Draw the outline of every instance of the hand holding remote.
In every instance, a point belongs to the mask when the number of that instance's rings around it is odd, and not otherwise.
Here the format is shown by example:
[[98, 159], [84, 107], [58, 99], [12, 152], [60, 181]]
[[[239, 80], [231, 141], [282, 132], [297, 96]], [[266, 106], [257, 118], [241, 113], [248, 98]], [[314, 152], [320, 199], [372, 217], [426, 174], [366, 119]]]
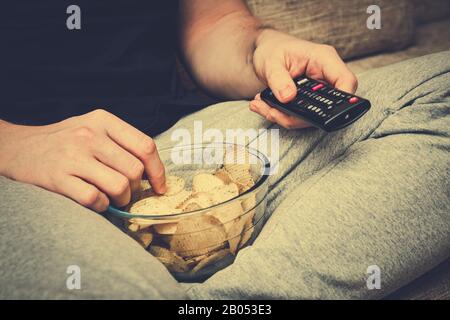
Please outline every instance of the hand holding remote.
[[[345, 92], [354, 93], [357, 87], [357, 82], [356, 78], [339, 56], [334, 48], [302, 40], [273, 30], [268, 29], [262, 31], [256, 42], [256, 47], [253, 58], [255, 71], [258, 77], [273, 91], [276, 98], [283, 103], [288, 103], [296, 97], [297, 87], [293, 80], [304, 73], [309, 77], [317, 80], [321, 80]], [[258, 94], [250, 104], [250, 109], [269, 120], [289, 129], [302, 128], [311, 126], [308, 122], [294, 116], [285, 113], [265, 103]]]

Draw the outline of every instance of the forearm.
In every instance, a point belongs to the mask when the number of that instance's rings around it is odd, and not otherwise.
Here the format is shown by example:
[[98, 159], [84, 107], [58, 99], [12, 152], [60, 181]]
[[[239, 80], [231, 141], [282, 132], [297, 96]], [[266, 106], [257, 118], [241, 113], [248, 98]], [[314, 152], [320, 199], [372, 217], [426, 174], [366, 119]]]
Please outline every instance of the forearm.
[[4, 169], [10, 155], [10, 153], [9, 149], [11, 145], [10, 138], [12, 134], [12, 133], [17, 126], [15, 125], [0, 119], [0, 175], [4, 175], [5, 174]]
[[262, 29], [261, 23], [246, 10], [229, 12], [209, 25], [190, 26], [182, 35], [182, 51], [187, 66], [198, 85], [211, 94], [230, 99], [236, 99], [251, 98], [265, 86], [255, 74], [253, 64], [253, 56], [256, 40]]
[[14, 159], [20, 144], [17, 142], [29, 136], [38, 134], [45, 133], [49, 126], [30, 126], [14, 124], [0, 119], [0, 175], [7, 175], [7, 172], [4, 170], [11, 160]]

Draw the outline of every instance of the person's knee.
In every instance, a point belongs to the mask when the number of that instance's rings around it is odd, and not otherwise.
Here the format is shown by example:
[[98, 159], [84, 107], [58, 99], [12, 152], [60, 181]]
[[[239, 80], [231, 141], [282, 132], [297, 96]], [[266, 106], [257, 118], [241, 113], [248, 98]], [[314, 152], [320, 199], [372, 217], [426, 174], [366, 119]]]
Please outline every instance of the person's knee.
[[109, 298], [118, 299], [149, 298], [153, 299], [164, 298], [180, 299], [185, 297], [184, 291], [163, 266], [137, 243], [99, 214], [80, 206], [71, 200], [36, 187], [14, 182], [0, 177], [0, 186], [3, 191], [0, 195], [0, 203], [2, 207], [0, 218], [0, 240], [2, 244], [0, 251], [2, 274], [0, 281], [0, 298]]

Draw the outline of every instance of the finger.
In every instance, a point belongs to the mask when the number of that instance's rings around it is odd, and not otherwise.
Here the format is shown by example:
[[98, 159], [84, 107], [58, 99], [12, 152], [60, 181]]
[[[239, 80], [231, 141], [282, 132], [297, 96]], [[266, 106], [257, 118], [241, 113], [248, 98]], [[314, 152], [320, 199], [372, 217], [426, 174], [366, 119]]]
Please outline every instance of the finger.
[[349, 74], [347, 75], [343, 75], [336, 81], [335, 86], [339, 90], [353, 94], [356, 92], [358, 85], [357, 79], [353, 74]]
[[286, 103], [292, 100], [297, 94], [296, 87], [292, 78], [285, 66], [280, 62], [274, 60], [268, 63], [266, 71], [266, 79], [269, 86], [275, 95], [278, 100], [283, 103]]
[[271, 107], [265, 103], [261, 100], [254, 100], [250, 102], [250, 110], [259, 114], [263, 117], [266, 118], [270, 111]]
[[105, 212], [109, 205], [109, 200], [107, 196], [96, 187], [77, 177], [69, 175], [64, 177], [58, 181], [57, 188], [57, 192], [66, 196], [72, 199], [78, 203], [97, 212]]
[[166, 193], [165, 176], [164, 166], [160, 158], [153, 140], [149, 137], [137, 129], [133, 127], [124, 121], [113, 115], [105, 112], [111, 121], [105, 121], [105, 126], [107, 133], [112, 140], [141, 160], [144, 166], [145, 172], [154, 191], [161, 194]]
[[342, 60], [334, 48], [330, 47], [327, 47], [326, 54], [322, 56], [321, 61], [323, 79], [327, 82], [331, 84], [338, 89], [352, 94], [356, 92], [357, 86], [357, 80], [355, 76], [347, 66]]
[[282, 112], [277, 109], [271, 107], [264, 102], [260, 100], [253, 100], [250, 104], [250, 109], [255, 112], [261, 115], [271, 122], [274, 122], [287, 129], [296, 129], [310, 127], [308, 123], [299, 118], [288, 115]]
[[271, 108], [270, 113], [270, 118], [273, 119], [272, 121], [287, 129], [300, 129], [310, 127], [311, 125], [303, 120], [296, 117], [291, 116], [284, 113], [275, 108]]
[[109, 138], [107, 137], [101, 139], [94, 150], [94, 155], [99, 161], [127, 177], [130, 182], [131, 191], [135, 191], [139, 188], [144, 170], [144, 165], [140, 160], [117, 144]]
[[73, 174], [82, 179], [96, 186], [100, 190], [110, 197], [112, 201], [116, 206], [121, 207], [125, 206], [130, 202], [131, 194], [129, 180], [123, 175], [100, 162], [94, 159], [90, 159], [84, 162], [78, 164], [77, 170]]

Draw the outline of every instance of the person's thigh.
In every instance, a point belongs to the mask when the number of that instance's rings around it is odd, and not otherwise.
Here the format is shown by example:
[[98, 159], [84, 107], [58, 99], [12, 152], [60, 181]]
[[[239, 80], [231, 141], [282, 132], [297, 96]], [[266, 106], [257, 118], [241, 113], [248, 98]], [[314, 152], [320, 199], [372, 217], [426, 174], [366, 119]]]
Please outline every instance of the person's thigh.
[[[328, 135], [312, 134], [314, 142], [292, 148], [284, 166], [289, 166], [272, 186], [272, 216], [253, 245], [241, 251], [233, 265], [215, 275], [204, 283], [190, 287], [189, 294], [192, 298], [357, 298], [382, 297], [424, 273], [450, 255], [450, 226], [449, 173], [450, 127], [449, 112], [450, 54], [447, 52], [428, 56], [369, 72], [361, 77], [359, 94], [369, 98], [373, 104], [371, 112], [353, 126], [340, 132]], [[381, 289], [369, 290], [367, 283], [371, 266], [377, 266], [381, 273]], [[296, 152], [300, 154], [299, 161], [291, 160]], [[302, 131], [294, 134], [302, 139]], [[308, 152], [297, 148], [307, 146]]]
[[[184, 292], [163, 266], [137, 243], [100, 215], [83, 207], [64, 197], [33, 186], [15, 182], [0, 176], [0, 299], [107, 299], [142, 299], [185, 298]], [[69, 289], [78, 284], [75, 279], [70, 277], [78, 274], [78, 266], [80, 273], [80, 289], [69, 290], [67, 284], [69, 278]]]

